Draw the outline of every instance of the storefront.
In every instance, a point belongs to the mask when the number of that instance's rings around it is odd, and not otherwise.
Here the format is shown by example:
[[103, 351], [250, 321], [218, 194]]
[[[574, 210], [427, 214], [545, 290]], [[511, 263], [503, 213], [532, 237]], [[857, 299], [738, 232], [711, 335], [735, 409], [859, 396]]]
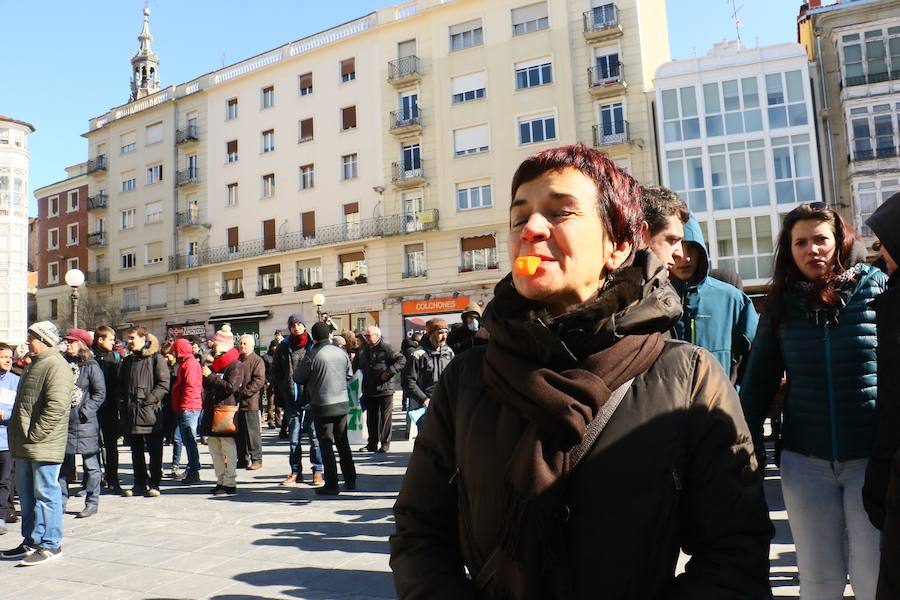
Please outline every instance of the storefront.
[[201, 344], [205, 342], [208, 336], [206, 322], [186, 322], [179, 324], [166, 324], [166, 333], [168, 338], [181, 338], [185, 337], [196, 338]]
[[425, 332], [425, 323], [432, 318], [439, 317], [444, 319], [451, 325], [461, 322], [461, 314], [471, 300], [468, 296], [460, 296], [455, 298], [451, 297], [404, 301], [402, 305], [402, 312], [404, 324], [404, 334], [407, 338], [417, 331]]
[[240, 313], [216, 315], [209, 317], [208, 322], [214, 330], [218, 329], [225, 323], [229, 324], [234, 335], [236, 346], [240, 336], [248, 334], [254, 336], [256, 348], [260, 348], [267, 345], [268, 341], [260, 341], [260, 322], [269, 319], [271, 315], [270, 311], [257, 311], [259, 312]]

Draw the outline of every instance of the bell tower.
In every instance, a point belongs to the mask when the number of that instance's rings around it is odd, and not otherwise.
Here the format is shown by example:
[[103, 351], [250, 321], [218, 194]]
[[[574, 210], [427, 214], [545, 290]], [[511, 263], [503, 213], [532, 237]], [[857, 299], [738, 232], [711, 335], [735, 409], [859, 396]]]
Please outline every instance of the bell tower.
[[152, 36], [149, 29], [149, 21], [150, 9], [146, 5], [143, 10], [144, 20], [142, 30], [137, 39], [140, 43], [139, 51], [131, 59], [132, 69], [131, 92], [130, 101], [134, 101], [157, 92], [160, 88], [158, 72], [159, 58], [151, 49]]

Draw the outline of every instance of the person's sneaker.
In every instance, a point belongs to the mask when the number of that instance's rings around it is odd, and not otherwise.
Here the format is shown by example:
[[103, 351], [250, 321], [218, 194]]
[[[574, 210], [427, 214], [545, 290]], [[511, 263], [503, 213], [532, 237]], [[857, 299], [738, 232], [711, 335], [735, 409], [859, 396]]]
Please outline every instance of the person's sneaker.
[[281, 486], [292, 486], [296, 484], [298, 479], [298, 475], [296, 473], [292, 473], [281, 482]]
[[375, 452], [376, 450], [377, 449], [367, 445], [363, 447], [359, 448], [358, 452]]
[[201, 480], [199, 473], [189, 473], [182, 479], [182, 483], [188, 485], [199, 483]]
[[345, 480], [344, 487], [345, 491], [355, 491], [356, 489], [356, 483], [355, 481], [351, 482], [346, 482]]
[[81, 519], [90, 517], [98, 513], [98, 509], [96, 506], [86, 506], [83, 510], [75, 515], [75, 518]]
[[314, 487], [321, 487], [325, 485], [325, 482], [323, 474], [319, 472], [315, 472], [313, 475], [313, 480], [311, 484]]
[[223, 488], [226, 495], [234, 495], [238, 492], [236, 486], [226, 486]]
[[383, 454], [387, 453], [387, 449], [386, 448], [382, 446], [383, 447], [379, 447], [375, 452], [378, 454]]
[[245, 468], [247, 469], [245, 470], [258, 470], [262, 468], [262, 462], [253, 462]]
[[217, 497], [221, 496], [225, 496], [227, 492], [227, 488], [223, 486], [218, 486], [212, 491], [212, 495]]
[[329, 487], [321, 487], [315, 490], [316, 495], [323, 496], [336, 496], [340, 494], [340, 490], [336, 487]]
[[18, 546], [12, 549], [0, 552], [0, 559], [10, 560], [11, 559], [21, 559], [26, 557], [35, 552], [35, 548], [32, 547], [23, 542]]
[[6, 514], [4, 519], [6, 523], [14, 524], [19, 522], [19, 518], [15, 510], [9, 510]]
[[157, 488], [149, 488], [145, 493], [146, 498], [147, 497], [159, 497], [161, 494], [159, 489]]
[[177, 467], [173, 467], [168, 474], [168, 477], [174, 479], [180, 479], [185, 476], [185, 471]]
[[135, 495], [135, 491], [137, 491], [133, 488], [131, 489], [122, 489], [121, 493], [123, 497], [131, 497]]
[[59, 548], [52, 549], [40, 548], [23, 558], [23, 559], [19, 564], [19, 566], [33, 566], [44, 563], [62, 556], [62, 550], [60, 546]]

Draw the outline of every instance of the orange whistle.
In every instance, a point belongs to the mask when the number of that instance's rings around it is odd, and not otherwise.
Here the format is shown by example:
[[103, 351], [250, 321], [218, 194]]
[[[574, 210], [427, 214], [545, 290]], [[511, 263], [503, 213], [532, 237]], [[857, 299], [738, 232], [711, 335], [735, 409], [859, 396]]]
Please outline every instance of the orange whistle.
[[523, 275], [533, 276], [536, 272], [542, 260], [539, 256], [522, 256], [515, 259], [515, 270], [516, 274]]

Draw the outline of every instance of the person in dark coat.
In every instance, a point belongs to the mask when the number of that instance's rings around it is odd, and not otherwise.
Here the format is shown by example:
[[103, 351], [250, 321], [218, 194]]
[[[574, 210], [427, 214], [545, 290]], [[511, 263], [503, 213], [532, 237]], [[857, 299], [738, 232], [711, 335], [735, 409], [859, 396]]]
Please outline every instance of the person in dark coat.
[[404, 372], [404, 388], [409, 397], [409, 410], [407, 418], [409, 437], [413, 438], [413, 427], [417, 428], [421, 426], [434, 391], [441, 376], [454, 357], [453, 351], [447, 344], [448, 324], [443, 318], [431, 318], [426, 324], [426, 335], [417, 348], [409, 354]]
[[240, 337], [239, 342], [240, 361], [244, 362], [245, 379], [238, 393], [239, 404], [238, 423], [238, 434], [236, 438], [238, 462], [236, 468], [245, 468], [249, 470], [259, 470], [262, 466], [262, 447], [260, 425], [260, 399], [265, 383], [265, 366], [263, 360], [255, 351], [255, 339], [252, 335], [246, 334]]
[[[406, 359], [406, 364], [404, 368], [404, 382], [410, 366], [410, 357], [413, 351], [418, 348], [423, 335], [422, 331], [416, 331], [403, 339], [400, 350]], [[402, 407], [402, 411], [407, 411], [409, 406], [409, 400], [405, 386], [403, 386]]]
[[267, 422], [267, 428], [272, 429], [281, 427], [281, 416], [280, 412], [276, 415], [275, 396], [276, 392], [273, 383], [273, 377], [272, 370], [275, 351], [278, 346], [278, 342], [272, 340], [269, 345], [267, 352], [261, 355], [265, 370], [265, 377], [266, 381], [265, 390], [265, 415]]
[[467, 350], [477, 346], [487, 344], [487, 331], [483, 329], [481, 322], [482, 320], [482, 312], [480, 307], [477, 303], [471, 302], [461, 314], [461, 322], [453, 326], [450, 331], [447, 338], [447, 344], [456, 356]]
[[118, 449], [118, 439], [121, 434], [118, 397], [118, 374], [121, 358], [114, 350], [115, 342], [115, 332], [110, 326], [102, 325], [95, 329], [93, 349], [94, 356], [103, 374], [106, 392], [106, 397], [98, 412], [105, 471], [103, 481], [112, 493], [121, 494], [122, 490], [120, 486], [118, 471], [119, 462]]
[[[127, 331], [127, 344], [132, 353], [123, 359], [120, 372], [118, 392], [123, 431], [127, 435], [130, 446], [134, 471], [134, 486], [122, 492], [127, 498], [137, 493], [151, 497], [159, 497], [162, 474], [163, 437], [162, 403], [166, 398], [170, 387], [169, 368], [161, 354], [158, 339], [142, 327], [133, 327]], [[145, 457], [145, 446], [150, 454], [149, 474]]]
[[[428, 418], [420, 431], [394, 509], [397, 532], [390, 538], [392, 571], [399, 599], [445, 599], [574, 600], [604, 598], [688, 600], [761, 600], [771, 598], [768, 555], [772, 529], [749, 434], [735, 390], [717, 360], [705, 349], [668, 337], [668, 330], [681, 314], [679, 298], [669, 285], [666, 268], [648, 248], [634, 253], [642, 222], [637, 183], [604, 154], [580, 144], [547, 150], [526, 159], [513, 176], [508, 258], [539, 257], [536, 271], [516, 271], [497, 283], [485, 324], [490, 333], [489, 345], [466, 351], [447, 366], [431, 399]], [[675, 577], [680, 548], [691, 557], [683, 573]], [[596, 438], [585, 440], [587, 428], [609, 422]]]
[[75, 454], [81, 454], [84, 473], [85, 505], [84, 509], [76, 514], [76, 518], [87, 518], [97, 513], [99, 504], [101, 472], [99, 457], [99, 442], [100, 430], [98, 412], [106, 397], [106, 390], [104, 376], [91, 350], [93, 339], [87, 330], [72, 328], [63, 339], [67, 342], [65, 357], [76, 376], [75, 385], [78, 391], [77, 398], [73, 396], [72, 406], [69, 415], [69, 423], [65, 457], [61, 466], [59, 482], [64, 506], [69, 498], [68, 477], [75, 469]]
[[392, 430], [393, 396], [395, 389], [395, 379], [399, 380], [404, 368], [406, 360], [403, 354], [394, 350], [383, 338], [379, 326], [372, 325], [367, 328], [364, 338], [366, 343], [355, 359], [354, 370], [359, 369], [363, 370], [363, 394], [366, 403], [368, 438], [368, 444], [361, 450], [372, 452], [384, 453], [389, 451]]

